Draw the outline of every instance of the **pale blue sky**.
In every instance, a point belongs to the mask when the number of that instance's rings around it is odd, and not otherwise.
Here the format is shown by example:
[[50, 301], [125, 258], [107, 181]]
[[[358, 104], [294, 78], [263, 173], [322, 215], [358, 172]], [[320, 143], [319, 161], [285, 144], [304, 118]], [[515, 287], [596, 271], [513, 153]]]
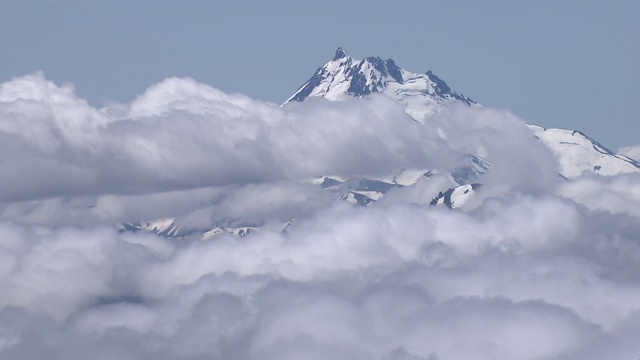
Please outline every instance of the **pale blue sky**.
[[227, 1], [75, 0], [23, 1], [5, 0], [0, 3], [0, 82], [41, 69], [55, 83], [73, 82], [79, 95], [100, 106], [108, 99], [128, 102], [149, 86], [169, 76], [189, 76], [228, 92], [240, 92], [256, 98], [280, 103], [293, 93], [320, 65], [330, 60], [338, 46], [344, 46], [354, 57], [377, 56], [393, 58], [399, 66], [414, 72], [432, 70], [454, 89], [484, 104], [509, 108], [530, 123], [581, 130], [613, 149], [621, 146], [640, 144], [640, 118], [635, 107], [639, 97], [640, 71], [640, 1], [353, 1], [335, 0]]

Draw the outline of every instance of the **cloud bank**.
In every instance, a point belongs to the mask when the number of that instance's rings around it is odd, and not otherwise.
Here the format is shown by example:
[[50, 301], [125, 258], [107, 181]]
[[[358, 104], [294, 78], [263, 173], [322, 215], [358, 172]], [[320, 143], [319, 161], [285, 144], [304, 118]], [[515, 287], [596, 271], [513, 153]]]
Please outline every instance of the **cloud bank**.
[[112, 106], [99, 111], [75, 96], [71, 86], [58, 87], [46, 80], [42, 74], [34, 74], [0, 85], [0, 115], [3, 153], [0, 199], [20, 200], [59, 195], [78, 195], [110, 193], [130, 194], [260, 182], [316, 176], [322, 174], [380, 174], [410, 166], [424, 166], [438, 161], [433, 155], [437, 137], [431, 129], [411, 123], [401, 107], [382, 97], [369, 101], [354, 101], [342, 104], [315, 102], [307, 106], [292, 106], [286, 110], [239, 95], [229, 95], [189, 79], [168, 79], [152, 87], [130, 104]]
[[[397, 104], [381, 96], [336, 103], [319, 100], [279, 107], [240, 95], [229, 95], [190, 79], [168, 79], [152, 87], [130, 104], [110, 104], [98, 110], [74, 95], [72, 85], [58, 87], [36, 73], [0, 85], [0, 287], [0, 357], [4, 359], [114, 359], [461, 359], [590, 359], [638, 357], [640, 330], [640, 177], [635, 174], [606, 177], [584, 175], [572, 182], [556, 180], [557, 161], [530, 133], [524, 122], [505, 110], [446, 107], [425, 126], [412, 121]], [[316, 176], [389, 176], [408, 168], [441, 169], [439, 173], [410, 187], [392, 189], [382, 200], [368, 207], [351, 206], [308, 180]], [[465, 211], [426, 206], [436, 193], [451, 185], [443, 173], [460, 165], [465, 154], [478, 154], [493, 162], [473, 206]], [[219, 223], [260, 226], [259, 230], [241, 238], [226, 233], [205, 242], [197, 235], [170, 240], [147, 232], [119, 232], [118, 223], [155, 220], [167, 216], [179, 217], [183, 228], [196, 230]], [[283, 232], [281, 223], [294, 219]]]

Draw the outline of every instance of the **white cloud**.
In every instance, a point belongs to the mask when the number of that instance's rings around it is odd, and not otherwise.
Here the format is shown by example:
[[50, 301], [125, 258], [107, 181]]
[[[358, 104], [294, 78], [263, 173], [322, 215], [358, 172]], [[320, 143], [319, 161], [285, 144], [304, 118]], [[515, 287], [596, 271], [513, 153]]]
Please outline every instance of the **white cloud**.
[[384, 174], [408, 167], [439, 163], [434, 146], [435, 133], [429, 128], [413, 123], [400, 107], [383, 97], [333, 104], [326, 101], [314, 101], [282, 108], [238, 95], [226, 95], [217, 90], [189, 79], [168, 79], [152, 87], [132, 103], [124, 113], [121, 105], [116, 111], [94, 109], [75, 96], [70, 87], [57, 87], [38, 73], [4, 83], [0, 89], [0, 125], [3, 154], [0, 198], [11, 200], [52, 196], [115, 193], [126, 194], [267, 181], [281, 179], [310, 177], [322, 174]]
[[[337, 103], [313, 101], [281, 107], [237, 95], [229, 95], [189, 79], [170, 79], [154, 86], [134, 101], [97, 111], [75, 96], [70, 86], [56, 87], [38, 73], [0, 85], [0, 259], [0, 357], [4, 359], [71, 358], [118, 359], [283, 359], [344, 358], [367, 359], [575, 359], [630, 358], [636, 356], [640, 307], [639, 176], [634, 174], [611, 177], [583, 176], [571, 182], [555, 182], [557, 164], [547, 150], [533, 138], [522, 121], [504, 110], [447, 107], [425, 127], [410, 120], [399, 106], [382, 97]], [[437, 192], [453, 184], [442, 172], [411, 187], [393, 189], [379, 202], [367, 208], [351, 206], [306, 181], [317, 175], [396, 174], [401, 168], [457, 167], [465, 154], [483, 154], [493, 163], [471, 210], [464, 211], [425, 206]], [[265, 225], [244, 239], [225, 234], [205, 242], [194, 236], [171, 240], [146, 233], [117, 232], [117, 223], [149, 220], [175, 215], [183, 227], [197, 230], [221, 220]], [[283, 221], [296, 218], [286, 233], [279, 230]]]
[[631, 146], [623, 147], [617, 150], [618, 153], [629, 157], [635, 160], [640, 159], [640, 145], [635, 145], [637, 146]]
[[556, 192], [590, 208], [596, 210], [602, 210], [617, 214], [626, 214], [635, 216], [640, 219], [640, 209], [637, 205], [640, 200], [640, 177], [636, 174], [623, 175], [612, 177], [600, 177], [587, 174], [574, 181], [564, 183]]
[[[103, 356], [124, 355], [141, 358], [197, 358], [209, 355], [222, 358], [292, 358], [308, 352], [378, 358], [400, 347], [419, 357], [457, 358], [473, 354], [480, 359], [504, 358], [529, 359], [540, 357], [558, 358], [613, 337], [638, 309], [640, 293], [635, 262], [640, 250], [633, 237], [639, 225], [611, 219], [605, 221], [614, 229], [589, 224], [598, 214], [559, 199], [527, 198], [479, 208], [475, 214], [403, 205], [356, 208], [339, 203], [298, 223], [289, 233], [262, 231], [241, 239], [230, 236], [207, 242], [191, 241], [176, 243], [145, 234], [121, 234], [108, 230], [45, 229], [6, 225], [1, 226], [4, 269], [0, 281], [6, 291], [0, 313], [15, 322], [5, 321], [5, 343], [12, 343], [6, 358], [19, 358], [28, 347], [64, 347], [69, 356], [83, 353], [81, 342]], [[570, 214], [566, 222], [558, 221], [558, 214]], [[25, 311], [16, 321], [15, 311]], [[594, 249], [606, 249], [606, 255]], [[44, 341], [53, 335], [56, 341]]]

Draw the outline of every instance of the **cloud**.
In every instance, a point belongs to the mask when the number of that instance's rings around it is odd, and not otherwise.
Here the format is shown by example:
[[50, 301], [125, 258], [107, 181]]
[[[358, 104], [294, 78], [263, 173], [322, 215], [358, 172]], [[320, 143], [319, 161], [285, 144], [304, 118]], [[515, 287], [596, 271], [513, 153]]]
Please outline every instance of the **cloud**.
[[[74, 95], [72, 85], [55, 86], [38, 73], [0, 84], [0, 286], [0, 357], [4, 359], [70, 358], [121, 359], [288, 359], [341, 358], [368, 359], [574, 359], [629, 358], [636, 356], [640, 307], [639, 177], [635, 174], [608, 177], [584, 175], [571, 182], [556, 181], [557, 162], [516, 116], [501, 109], [444, 108], [424, 126], [412, 121], [398, 105], [381, 96], [336, 103], [319, 100], [279, 107], [240, 95], [229, 95], [189, 79], [168, 79], [152, 87], [130, 104], [113, 104], [97, 110]], [[308, 180], [318, 175], [352, 176], [397, 175], [404, 169], [435, 169], [432, 178], [421, 177], [414, 186], [391, 189], [383, 199], [367, 207], [352, 206]], [[462, 210], [427, 206], [436, 193], [454, 185], [446, 171], [465, 164], [469, 153], [486, 157], [492, 164], [472, 207]], [[121, 222], [142, 222], [170, 216], [195, 235], [169, 239], [144, 232], [118, 232]], [[242, 239], [226, 233], [205, 241], [198, 231], [220, 224], [261, 227]], [[294, 218], [284, 233], [281, 225]]]
[[617, 150], [617, 153], [627, 156], [633, 159], [640, 159], [640, 145], [635, 145], [637, 146], [631, 146], [623, 147]]
[[326, 101], [314, 101], [282, 108], [239, 95], [229, 95], [189, 79], [168, 79], [150, 88], [129, 105], [120, 105], [101, 110], [95, 109], [74, 95], [72, 86], [58, 87], [45, 79], [42, 74], [34, 74], [3, 83], [0, 89], [0, 132], [3, 154], [0, 199], [19, 200], [64, 195], [132, 194], [311, 177], [323, 174], [386, 174], [411, 166], [424, 167], [438, 162], [438, 157], [433, 156], [436, 136], [431, 129], [412, 122], [399, 106], [382, 96], [333, 104]]
[[293, 358], [307, 353], [380, 358], [400, 348], [417, 357], [457, 358], [473, 354], [480, 359], [504, 358], [529, 359], [541, 357], [558, 358], [590, 348], [594, 342], [627, 341], [617, 335], [638, 309], [639, 291], [636, 261], [640, 248], [635, 238], [639, 225], [609, 216], [606, 229], [593, 220], [603, 215], [564, 199], [528, 197], [487, 204], [470, 213], [408, 205], [397, 205], [360, 208], [338, 203], [298, 223], [287, 233], [265, 230], [243, 238], [227, 236], [214, 241], [173, 242], [152, 235], [120, 233], [109, 229], [48, 229], [1, 225], [4, 270], [0, 279], [6, 292], [1, 309], [6, 358], [21, 358], [29, 348], [62, 349], [67, 357], [90, 352], [99, 356], [126, 356], [141, 358], [197, 358], [209, 356], [224, 358]]
[[491, 161], [493, 165], [490, 172], [483, 178], [483, 182], [491, 187], [484, 192], [508, 192], [510, 188], [515, 188], [519, 191], [538, 192], [553, 185], [559, 169], [556, 159], [546, 147], [534, 137], [524, 121], [507, 110], [491, 108], [471, 108], [457, 103], [441, 110], [431, 121], [436, 123], [446, 140], [447, 145], [459, 153], [478, 155]]
[[637, 205], [640, 200], [640, 178], [635, 174], [623, 175], [612, 177], [602, 177], [587, 174], [571, 182], [567, 182], [558, 188], [557, 193], [569, 198], [592, 209], [598, 209], [617, 214], [625, 214], [640, 217], [640, 211]]

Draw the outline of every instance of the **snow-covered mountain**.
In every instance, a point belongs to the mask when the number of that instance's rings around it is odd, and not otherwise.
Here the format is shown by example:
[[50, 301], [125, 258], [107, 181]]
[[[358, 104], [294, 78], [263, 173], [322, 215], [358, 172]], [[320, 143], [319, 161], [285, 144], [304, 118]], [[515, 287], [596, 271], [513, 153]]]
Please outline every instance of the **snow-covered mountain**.
[[[406, 112], [416, 120], [422, 123], [442, 104], [450, 102], [459, 102], [472, 106], [482, 106], [469, 98], [453, 90], [442, 80], [429, 71], [423, 74], [410, 72], [398, 67], [392, 59], [383, 60], [379, 57], [368, 57], [363, 60], [355, 60], [342, 48], [338, 48], [333, 59], [318, 69], [309, 80], [302, 85], [284, 104], [294, 101], [303, 101], [309, 97], [323, 97], [329, 100], [338, 101], [347, 97], [361, 97], [373, 93], [381, 93], [406, 105]], [[632, 172], [640, 172], [640, 162], [613, 152], [579, 131], [558, 129], [547, 129], [534, 125], [529, 125], [533, 135], [542, 141], [556, 155], [561, 166], [561, 175], [567, 178], [575, 178], [585, 171], [590, 171], [600, 175], [613, 175]]]
[[379, 57], [368, 57], [362, 60], [353, 59], [343, 48], [338, 48], [333, 59], [318, 69], [313, 76], [294, 93], [285, 103], [296, 101], [303, 101], [309, 97], [322, 97], [333, 101], [352, 96], [360, 97], [375, 93], [382, 93], [397, 101], [407, 105], [407, 112], [418, 121], [422, 120], [436, 109], [439, 104], [455, 101], [460, 101], [469, 105], [476, 104], [472, 99], [457, 93], [431, 71], [421, 74], [410, 72], [398, 67], [392, 59], [383, 59]]
[[[363, 60], [355, 60], [342, 48], [338, 48], [333, 59], [318, 69], [284, 104], [304, 101], [310, 97], [322, 97], [332, 101], [339, 101], [352, 97], [362, 97], [375, 93], [381, 93], [405, 105], [407, 113], [415, 120], [427, 126], [428, 119], [442, 104], [457, 102], [471, 106], [483, 106], [455, 91], [430, 71], [422, 74], [407, 71], [397, 66], [392, 59], [385, 60], [379, 57], [368, 57]], [[491, 160], [475, 154], [468, 154], [464, 165], [451, 169], [406, 169], [401, 173], [378, 178], [348, 178], [326, 175], [309, 181], [337, 198], [359, 206], [369, 206], [384, 197], [391, 189], [414, 186], [422, 179], [439, 174], [448, 178], [440, 192], [423, 203], [458, 208], [464, 207], [482, 187], [482, 177], [492, 166]], [[528, 125], [533, 135], [548, 147], [557, 158], [560, 165], [560, 177], [568, 180], [576, 178], [586, 171], [605, 176], [640, 171], [640, 162], [623, 155], [617, 154], [579, 131], [559, 129], [547, 129], [534, 125]], [[198, 235], [205, 240], [223, 234], [232, 234], [241, 237], [255, 231], [260, 231], [260, 224], [247, 224], [238, 219], [219, 219], [223, 222], [195, 231], [184, 231], [180, 225], [181, 219], [170, 217], [147, 222], [123, 224], [123, 231], [148, 231], [167, 237], [177, 237]], [[293, 224], [292, 219], [281, 225], [285, 232]]]

